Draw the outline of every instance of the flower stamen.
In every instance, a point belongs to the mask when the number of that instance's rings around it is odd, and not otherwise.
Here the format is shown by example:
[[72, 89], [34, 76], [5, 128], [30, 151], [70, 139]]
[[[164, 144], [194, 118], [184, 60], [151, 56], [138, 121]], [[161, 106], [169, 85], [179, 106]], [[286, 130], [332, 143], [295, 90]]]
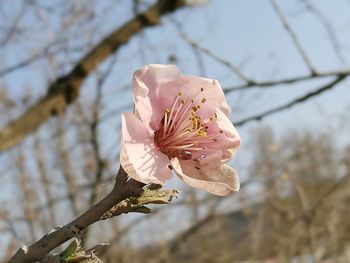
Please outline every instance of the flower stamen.
[[191, 159], [199, 163], [199, 160], [206, 157], [204, 153], [194, 159], [192, 152], [198, 152], [203, 151], [206, 153], [216, 151], [214, 148], [211, 148], [213, 143], [218, 142], [217, 137], [221, 135], [223, 131], [214, 132], [208, 133], [209, 127], [217, 119], [217, 115], [215, 114], [208, 119], [203, 119], [200, 113], [201, 103], [204, 104], [207, 100], [204, 96], [203, 98], [196, 100], [200, 93], [204, 91], [204, 88], [200, 88], [199, 92], [192, 98], [187, 100], [180, 98], [183, 95], [181, 91], [176, 95], [170, 108], [165, 108], [160, 130], [156, 131], [154, 139], [155, 143], [160, 150], [170, 158], [175, 157], [186, 160]]

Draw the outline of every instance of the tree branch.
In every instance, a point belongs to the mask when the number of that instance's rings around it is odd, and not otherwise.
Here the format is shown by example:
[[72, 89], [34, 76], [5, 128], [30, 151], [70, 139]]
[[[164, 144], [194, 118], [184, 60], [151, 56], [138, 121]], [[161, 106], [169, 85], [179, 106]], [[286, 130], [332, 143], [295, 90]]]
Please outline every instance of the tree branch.
[[310, 74], [293, 77], [285, 78], [276, 80], [264, 81], [259, 81], [252, 79], [251, 78], [249, 83], [223, 88], [225, 94], [236, 91], [240, 90], [244, 90], [253, 88], [262, 89], [270, 88], [274, 86], [286, 84], [292, 84], [301, 81], [311, 80], [313, 79], [331, 77], [337, 77], [335, 78], [341, 77], [345, 75], [350, 75], [350, 71], [349, 67], [344, 69], [332, 71], [318, 72], [314, 75]]
[[107, 212], [117, 204], [127, 198], [140, 196], [142, 193], [142, 188], [143, 184], [132, 179], [128, 180], [126, 172], [121, 168], [116, 179], [115, 185], [111, 192], [103, 199], [78, 218], [62, 227], [58, 227], [41, 238], [40, 240], [28, 247], [25, 246], [19, 249], [14, 256], [10, 259], [9, 263], [26, 262], [35, 262], [46, 256], [50, 251], [68, 240], [76, 236], [90, 225], [100, 220], [106, 212]]
[[84, 57], [76, 65], [68, 74], [56, 80], [49, 88], [47, 95], [42, 98], [39, 102], [28, 109], [23, 115], [9, 123], [0, 130], [0, 152], [6, 151], [19, 143], [28, 135], [34, 131], [50, 118], [51, 116], [61, 112], [78, 97], [79, 91], [83, 82], [92, 71], [111, 54], [117, 51], [119, 47], [128, 42], [130, 38], [143, 29], [147, 27], [158, 25], [160, 21], [160, 17], [175, 10], [185, 6], [185, 0], [160, 0], [144, 12], [138, 15], [125, 24], [120, 28], [113, 32], [98, 44]]
[[287, 19], [278, 5], [276, 0], [271, 0], [272, 5], [277, 14], [282, 22], [284, 27], [291, 38], [295, 46], [299, 52], [301, 56], [311, 73], [311, 74], [315, 74], [317, 72], [313, 66], [305, 51], [301, 45], [296, 35], [289, 24], [287, 20]]
[[285, 104], [269, 110], [259, 114], [247, 118], [242, 120], [235, 123], [235, 126], [241, 126], [249, 122], [256, 120], [260, 121], [261, 120], [267, 116], [281, 111], [289, 108], [295, 105], [296, 104], [303, 102], [324, 92], [331, 89], [332, 88], [337, 84], [345, 79], [348, 75], [346, 74], [344, 75], [340, 75], [329, 83], [315, 90], [293, 100]]

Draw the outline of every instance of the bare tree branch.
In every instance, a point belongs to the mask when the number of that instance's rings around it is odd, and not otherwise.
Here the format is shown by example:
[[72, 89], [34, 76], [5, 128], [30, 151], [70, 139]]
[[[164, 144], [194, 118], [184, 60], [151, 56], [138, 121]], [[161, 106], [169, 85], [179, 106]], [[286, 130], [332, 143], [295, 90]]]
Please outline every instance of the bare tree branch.
[[226, 66], [227, 67], [233, 72], [243, 81], [249, 84], [250, 84], [254, 82], [246, 76], [240, 71], [239, 67], [234, 64], [233, 63], [226, 60], [217, 55], [208, 49], [203, 47], [197, 43], [197, 42], [192, 39], [182, 30], [181, 26], [177, 21], [173, 20], [172, 20], [178, 31], [182, 39], [186, 42], [193, 48], [202, 52], [211, 58]]
[[24, 262], [33, 262], [39, 260], [47, 255], [50, 251], [73, 237], [77, 236], [79, 233], [90, 225], [100, 220], [103, 215], [118, 203], [129, 197], [138, 196], [142, 193], [142, 188], [143, 184], [132, 179], [128, 180], [126, 172], [121, 168], [116, 179], [115, 185], [111, 192], [103, 199], [94, 206], [89, 209], [89, 210], [79, 217], [66, 225], [58, 228], [51, 231], [29, 247], [25, 246], [18, 250], [16, 254], [10, 259], [9, 263]]
[[23, 138], [37, 129], [42, 124], [48, 120], [51, 116], [63, 111], [71, 103], [78, 97], [79, 91], [83, 82], [90, 73], [102, 62], [113, 53], [118, 50], [119, 47], [128, 42], [130, 38], [144, 28], [157, 25], [160, 21], [160, 17], [177, 9], [185, 6], [185, 0], [177, 0], [175, 1], [167, 0], [157, 1], [157, 3], [144, 12], [138, 15], [112, 33], [98, 44], [75, 66], [71, 72], [55, 81], [50, 87], [46, 96], [42, 98], [39, 102], [27, 110], [23, 115], [9, 123], [0, 130], [0, 151], [5, 151], [21, 142]]
[[314, 75], [310, 74], [300, 76], [281, 79], [277, 80], [265, 81], [258, 81], [251, 79], [250, 83], [235, 86], [227, 87], [223, 87], [225, 94], [227, 94], [234, 91], [242, 90], [254, 88], [261, 89], [266, 88], [270, 88], [277, 85], [288, 84], [292, 84], [297, 82], [302, 81], [320, 78], [331, 77], [340, 77], [344, 75], [350, 75], [350, 69], [346, 68], [345, 69], [332, 71], [318, 72]]
[[343, 55], [341, 50], [341, 46], [337, 37], [334, 29], [330, 22], [327, 19], [316, 6], [313, 5], [310, 1], [306, 0], [301, 0], [304, 4], [307, 9], [316, 17], [323, 26], [326, 31], [327, 34], [332, 45], [334, 51], [340, 62], [345, 63], [346, 61]]
[[285, 104], [269, 110], [251, 117], [242, 120], [235, 123], [235, 126], [241, 126], [249, 122], [256, 120], [260, 121], [261, 120], [267, 116], [276, 113], [294, 106], [295, 105], [299, 103], [303, 102], [324, 92], [331, 89], [337, 84], [345, 79], [348, 75], [340, 75], [329, 83], [315, 90], [293, 100]]
[[298, 50], [305, 63], [310, 71], [313, 75], [317, 72], [313, 66], [305, 51], [301, 45], [296, 35], [289, 24], [287, 20], [287, 19], [278, 5], [276, 0], [271, 0], [272, 5], [282, 22], [284, 27], [292, 39], [293, 42], [295, 46]]

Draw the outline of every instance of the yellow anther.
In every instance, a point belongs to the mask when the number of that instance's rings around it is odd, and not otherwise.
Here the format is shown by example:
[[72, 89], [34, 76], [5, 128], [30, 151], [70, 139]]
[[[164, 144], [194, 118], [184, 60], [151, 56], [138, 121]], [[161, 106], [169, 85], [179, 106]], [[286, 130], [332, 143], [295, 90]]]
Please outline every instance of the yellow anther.
[[170, 114], [170, 110], [167, 108], [165, 108], [164, 111], [164, 113], [168, 114], [169, 112]]
[[191, 99], [191, 102], [194, 103], [194, 99]]
[[180, 102], [182, 104], [186, 103], [184, 102], [186, 101], [182, 99]]
[[197, 107], [192, 107], [193, 112], [195, 112], [199, 109]]
[[182, 92], [180, 92], [179, 91], [178, 96], [182, 96]]
[[191, 120], [193, 125], [193, 129], [197, 129], [198, 125], [198, 122], [196, 118], [192, 118], [192, 120]]
[[197, 135], [203, 137], [204, 137], [208, 134], [204, 131], [201, 131], [201, 130], [197, 132]]
[[205, 97], [204, 99], [203, 97], [201, 100], [202, 103], [205, 103], [206, 101]]

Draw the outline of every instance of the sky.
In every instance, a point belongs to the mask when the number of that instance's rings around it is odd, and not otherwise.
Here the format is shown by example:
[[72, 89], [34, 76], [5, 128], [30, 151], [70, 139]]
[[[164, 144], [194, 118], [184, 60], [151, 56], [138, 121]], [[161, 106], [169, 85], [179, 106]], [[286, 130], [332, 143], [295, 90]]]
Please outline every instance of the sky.
[[[198, 68], [198, 58], [188, 44], [181, 39], [175, 25], [174, 20], [182, 23], [183, 30], [189, 37], [221, 58], [239, 66], [244, 74], [258, 80], [278, 79], [308, 74], [307, 68], [273, 9], [271, 3], [266, 0], [212, 0], [206, 5], [181, 10], [163, 19], [161, 26], [147, 29], [141, 34], [133, 38], [117, 52], [117, 61], [103, 91], [104, 115], [115, 109], [131, 110], [131, 98], [130, 85], [133, 72], [138, 68], [150, 63], [168, 63], [170, 56], [175, 55], [178, 66], [184, 74], [197, 75], [218, 79], [223, 87], [235, 86], [242, 81], [226, 67], [206, 55], [199, 56], [205, 65], [203, 69]], [[335, 143], [349, 142], [348, 130], [350, 121], [347, 113], [350, 108], [349, 80], [316, 98], [287, 110], [268, 117], [261, 122], [253, 122], [238, 128], [242, 138], [241, 151], [232, 163], [240, 173], [243, 182], [247, 177], [252, 156], [252, 135], [262, 124], [272, 127], [277, 136], [283, 136], [291, 130], [311, 130], [315, 132], [335, 132]], [[317, 16], [305, 11], [301, 0], [283, 1], [278, 2], [314, 66], [321, 71], [333, 70], [350, 67], [350, 29], [349, 0], [318, 0], [311, 1], [331, 26], [337, 40], [340, 44], [338, 51], [344, 59], [339, 59], [329, 38], [329, 33]], [[255, 89], [229, 94], [227, 98], [232, 108], [232, 122], [238, 121], [255, 114], [285, 103], [329, 81], [329, 79], [320, 79], [293, 85], [282, 85], [266, 90]], [[42, 60], [30, 67], [0, 78], [0, 88], [7, 89], [16, 102], [26, 89], [31, 89], [37, 98], [45, 94], [48, 83], [60, 74], [68, 72], [71, 67], [88, 49], [81, 48], [74, 56], [73, 61], [68, 60], [63, 54], [58, 57], [58, 72]], [[0, 66], [0, 70], [25, 58], [35, 50], [49, 43], [61, 32], [57, 32], [59, 23], [55, 17], [44, 17], [45, 23], [39, 23], [35, 16], [27, 15], [22, 22], [29, 28], [32, 35], [25, 36], [15, 45], [5, 45], [0, 51], [0, 56], [3, 62]], [[123, 24], [130, 16], [130, 1], [124, 1], [114, 6], [107, 5], [105, 1], [100, 1], [96, 9], [97, 18], [92, 26], [96, 30], [92, 32], [84, 27], [85, 20], [80, 21], [82, 26], [66, 35], [62, 34], [61, 38], [67, 37], [73, 46], [85, 45], [85, 40], [92, 44], [96, 43], [113, 29]], [[100, 126], [102, 136], [102, 151], [104, 155], [116, 154], [118, 150], [119, 126], [120, 115], [116, 114]], [[90, 103], [95, 96], [94, 87], [94, 78], [90, 77], [83, 86], [80, 99]], [[14, 19], [12, 13], [20, 12], [20, 1], [14, 1], [5, 5], [3, 19]], [[9, 198], [9, 191], [0, 188], [0, 202]], [[1, 155], [0, 160], [1, 166], [5, 166], [7, 157]], [[109, 58], [99, 69], [106, 68], [111, 61]], [[3, 179], [3, 188], [11, 179]], [[8, 120], [2, 117], [0, 124], [4, 124]], [[119, 88], [124, 87], [125, 92], [121, 94]], [[178, 184], [173, 181], [169, 186]], [[73, 40], [70, 34], [75, 34]]]

